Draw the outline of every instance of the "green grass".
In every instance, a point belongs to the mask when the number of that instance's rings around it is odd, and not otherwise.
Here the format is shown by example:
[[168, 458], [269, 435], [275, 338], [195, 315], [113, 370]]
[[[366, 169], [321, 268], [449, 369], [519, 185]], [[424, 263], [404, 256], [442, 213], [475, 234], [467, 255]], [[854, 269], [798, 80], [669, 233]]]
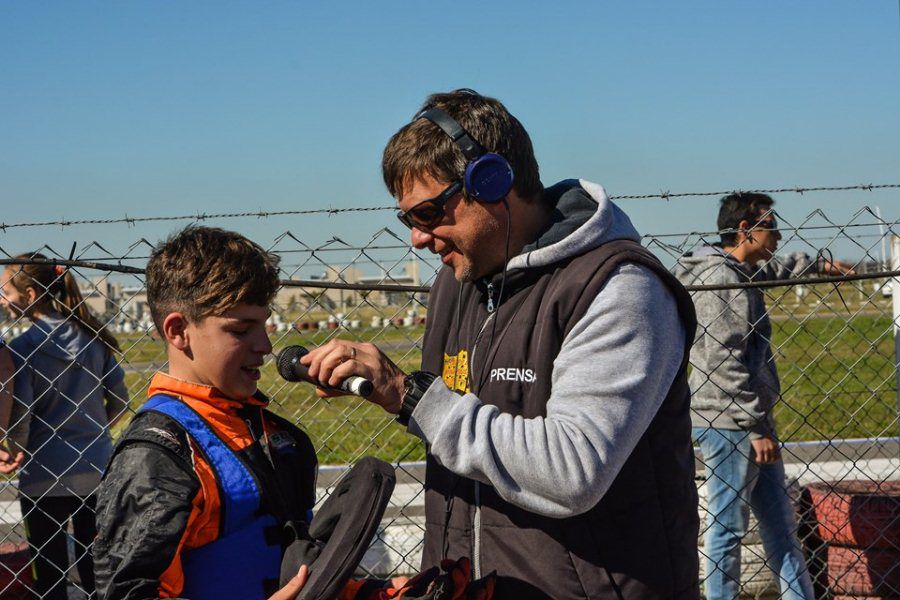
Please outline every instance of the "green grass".
[[789, 321], [773, 322], [773, 343], [782, 383], [782, 400], [775, 413], [782, 438], [787, 441], [898, 435], [896, 378], [893, 340], [890, 316], [859, 316], [849, 320], [838, 318], [817, 318], [799, 322]]
[[[890, 316], [865, 315], [848, 318], [846, 308], [839, 303], [828, 309], [829, 316], [810, 316], [814, 309], [793, 317], [779, 305], [773, 312], [773, 345], [782, 381], [783, 400], [776, 409], [776, 418], [782, 440], [791, 441], [898, 435], [894, 347]], [[309, 385], [286, 383], [278, 377], [272, 364], [267, 363], [259, 387], [272, 398], [275, 411], [299, 424], [312, 437], [322, 464], [346, 463], [368, 453], [390, 461], [423, 459], [425, 447], [378, 407], [356, 398], [318, 399]], [[404, 329], [390, 326], [382, 329], [364, 328], [340, 333], [343, 338], [374, 342], [384, 347], [388, 355], [406, 371], [419, 367], [422, 327]], [[129, 364], [143, 370], [126, 374], [134, 408], [143, 402], [152, 372], [149, 363], [164, 361], [162, 344], [147, 337], [135, 336], [122, 339]], [[332, 330], [273, 334], [276, 352], [288, 344], [321, 345], [337, 333]]]

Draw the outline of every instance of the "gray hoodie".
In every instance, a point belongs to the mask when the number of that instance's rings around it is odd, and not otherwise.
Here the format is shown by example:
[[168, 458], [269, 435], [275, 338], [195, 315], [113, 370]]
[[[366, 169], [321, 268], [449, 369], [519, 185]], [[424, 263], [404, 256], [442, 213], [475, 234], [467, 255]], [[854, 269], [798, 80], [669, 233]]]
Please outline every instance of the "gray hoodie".
[[82, 327], [57, 315], [49, 315], [35, 320], [31, 328], [10, 343], [9, 347], [17, 370], [14, 385], [15, 401], [11, 436], [26, 448], [26, 461], [19, 474], [19, 490], [27, 496], [87, 496], [94, 492], [111, 453], [111, 442], [104, 400], [113, 395], [127, 402], [127, 392], [122, 369], [103, 342], [90, 336]]
[[[584, 513], [600, 501], [656, 414], [675, 378], [684, 354], [685, 332], [673, 297], [663, 282], [647, 268], [627, 263], [615, 270], [582, 319], [571, 329], [553, 363], [551, 395], [546, 406], [546, 417], [526, 418], [499, 411], [495, 405], [483, 404], [474, 393], [458, 396], [438, 377], [414, 409], [408, 429], [429, 443], [432, 455], [445, 467], [459, 475], [491, 485], [504, 500], [529, 511], [558, 518]], [[547, 189], [547, 194], [558, 194], [557, 210], [548, 229], [507, 264], [511, 275], [515, 270], [551, 264], [583, 253], [611, 240], [641, 239], [625, 213], [608, 199], [602, 186], [582, 180], [570, 180]]]
[[[762, 290], [758, 288], [690, 292], [695, 306], [698, 324], [695, 340], [691, 352], [691, 371], [689, 382], [692, 392], [692, 421], [694, 426], [751, 431], [751, 438], [776, 437], [772, 410], [780, 396], [780, 384], [771, 346], [772, 329]], [[808, 272], [814, 264], [807, 255], [800, 253], [774, 258], [766, 263], [754, 265], [740, 262], [724, 252], [720, 246], [706, 245], [681, 257], [675, 274], [684, 285], [715, 285], [796, 277]]]

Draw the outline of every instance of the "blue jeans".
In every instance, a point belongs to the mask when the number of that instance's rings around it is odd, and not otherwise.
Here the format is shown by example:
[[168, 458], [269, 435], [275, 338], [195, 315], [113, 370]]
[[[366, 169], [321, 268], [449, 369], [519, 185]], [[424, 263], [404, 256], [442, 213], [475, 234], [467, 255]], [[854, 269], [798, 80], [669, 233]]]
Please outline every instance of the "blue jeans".
[[751, 508], [758, 521], [767, 563], [777, 576], [782, 596], [784, 600], [815, 600], [810, 577], [797, 535], [797, 526], [793, 506], [786, 490], [784, 465], [781, 460], [773, 464], [758, 464], [751, 460], [751, 446], [748, 432], [700, 427], [693, 427], [693, 437], [701, 448], [707, 476], [708, 516], [705, 538], [706, 571], [705, 590], [707, 600], [733, 599], [738, 597], [740, 588], [741, 540], [747, 533]]

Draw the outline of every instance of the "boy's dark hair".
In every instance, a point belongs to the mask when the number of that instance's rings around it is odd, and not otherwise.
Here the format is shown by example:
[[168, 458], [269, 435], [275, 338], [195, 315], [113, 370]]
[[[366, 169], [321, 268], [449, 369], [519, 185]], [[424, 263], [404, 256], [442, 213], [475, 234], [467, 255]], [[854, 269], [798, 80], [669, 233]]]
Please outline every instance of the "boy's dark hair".
[[767, 194], [746, 192], [736, 192], [723, 197], [720, 201], [720, 208], [718, 216], [717, 225], [720, 234], [722, 247], [733, 247], [737, 242], [737, 230], [741, 221], [745, 220], [755, 225], [762, 213], [769, 211], [776, 201]]
[[[453, 92], [433, 94], [427, 98], [420, 111], [433, 107], [442, 109], [457, 121], [487, 151], [502, 155], [511, 165], [514, 175], [513, 187], [522, 198], [528, 200], [538, 195], [543, 189], [540, 179], [539, 170], [529, 135], [520, 122], [510, 114], [502, 103], [493, 98], [479, 95], [467, 90], [458, 90]], [[416, 179], [426, 174], [441, 182], [453, 182], [463, 177], [467, 160], [457, 145], [442, 129], [428, 119], [417, 118], [393, 135], [384, 150], [382, 168], [384, 181], [391, 194], [396, 198], [411, 187]]]
[[220, 315], [239, 303], [266, 306], [271, 303], [279, 287], [278, 268], [279, 258], [240, 234], [217, 228], [189, 226], [170, 237], [154, 249], [146, 267], [146, 281], [148, 302], [154, 323], [159, 333], [163, 334], [162, 324], [170, 312], [182, 312], [191, 322], [198, 322], [206, 317]]

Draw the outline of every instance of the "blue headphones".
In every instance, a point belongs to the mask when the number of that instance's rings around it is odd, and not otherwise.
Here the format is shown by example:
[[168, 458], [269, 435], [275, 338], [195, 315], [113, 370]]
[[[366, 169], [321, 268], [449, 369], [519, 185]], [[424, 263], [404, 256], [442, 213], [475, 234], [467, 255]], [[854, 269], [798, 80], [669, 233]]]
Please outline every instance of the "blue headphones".
[[512, 187], [514, 177], [512, 167], [502, 155], [486, 151], [456, 120], [443, 110], [434, 107], [423, 110], [416, 118], [428, 119], [443, 130], [462, 151], [467, 161], [463, 182], [466, 193], [479, 201], [486, 203], [494, 203], [504, 199]]

